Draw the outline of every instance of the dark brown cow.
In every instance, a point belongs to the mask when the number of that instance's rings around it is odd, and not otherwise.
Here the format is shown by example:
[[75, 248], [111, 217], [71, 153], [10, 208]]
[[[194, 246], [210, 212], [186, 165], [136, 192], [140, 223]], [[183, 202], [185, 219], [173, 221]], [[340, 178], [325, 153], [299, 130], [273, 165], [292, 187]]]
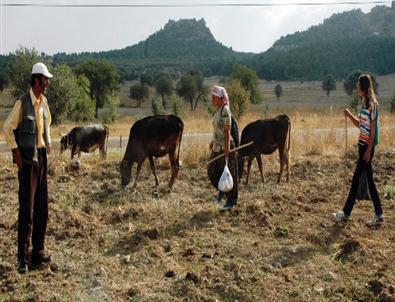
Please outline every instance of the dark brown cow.
[[147, 156], [149, 160], [152, 172], [155, 177], [155, 182], [158, 187], [159, 184], [153, 157], [161, 157], [168, 154], [171, 166], [172, 174], [168, 185], [171, 189], [178, 174], [179, 168], [179, 157], [183, 128], [183, 123], [181, 119], [173, 115], [157, 115], [147, 117], [137, 121], [131, 128], [128, 143], [123, 160], [120, 167], [123, 188], [130, 182], [132, 165], [137, 161], [137, 170], [133, 188], [137, 183], [141, 167]]
[[87, 126], [75, 127], [66, 135], [62, 135], [60, 142], [61, 147], [60, 151], [61, 155], [66, 149], [71, 148], [71, 160], [74, 156], [76, 153], [80, 158], [81, 152], [89, 153], [94, 151], [99, 148], [102, 158], [106, 158], [107, 148], [107, 144], [109, 133], [108, 127], [104, 125], [89, 125]]
[[[244, 183], [248, 184], [248, 182], [252, 161], [255, 157], [257, 160], [259, 169], [261, 174], [262, 182], [264, 182], [264, 178], [263, 171], [261, 154], [270, 154], [279, 149], [280, 166], [280, 170], [278, 178], [278, 182], [280, 182], [283, 170], [283, 166], [287, 165], [287, 173], [286, 180], [289, 181], [290, 168], [289, 165], [289, 155], [291, 135], [291, 126], [290, 119], [285, 115], [281, 115], [274, 118], [262, 120], [258, 120], [249, 124], [243, 129], [241, 137], [241, 145], [254, 141], [252, 145], [240, 150], [238, 155], [239, 157], [239, 178], [241, 181], [244, 165], [244, 158], [248, 156], [248, 164], [246, 182]], [[287, 138], [288, 140], [288, 145], [286, 146]]]

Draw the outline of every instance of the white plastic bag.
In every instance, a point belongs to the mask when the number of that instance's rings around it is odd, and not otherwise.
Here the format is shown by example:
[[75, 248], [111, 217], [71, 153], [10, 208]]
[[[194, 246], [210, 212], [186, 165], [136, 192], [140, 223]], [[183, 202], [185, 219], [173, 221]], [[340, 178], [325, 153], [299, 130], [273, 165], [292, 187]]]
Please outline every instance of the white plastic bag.
[[225, 166], [222, 174], [219, 181], [218, 185], [218, 189], [223, 192], [228, 192], [232, 190], [233, 186], [233, 179], [228, 167], [228, 159], [226, 158], [225, 162]]

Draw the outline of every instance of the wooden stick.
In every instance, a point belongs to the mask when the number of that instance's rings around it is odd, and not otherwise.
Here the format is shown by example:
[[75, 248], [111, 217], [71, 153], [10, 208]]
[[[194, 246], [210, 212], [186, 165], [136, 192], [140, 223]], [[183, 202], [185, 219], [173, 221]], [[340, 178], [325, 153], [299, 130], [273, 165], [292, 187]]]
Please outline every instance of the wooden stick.
[[347, 130], [348, 132], [347, 125], [347, 116], [345, 116], [345, 158], [347, 158], [347, 150], [348, 152], [347, 147], [347, 139], [348, 135]]
[[[235, 148], [230, 150], [230, 153], [244, 148], [249, 146], [253, 144], [255, 142], [253, 141], [252, 141], [248, 143]], [[225, 154], [223, 153], [219, 155], [210, 160], [207, 164], [208, 165], [220, 158], [224, 156]]]
[[[347, 116], [345, 116], [345, 146], [344, 163], [344, 179], [347, 179], [347, 150], [348, 152], [347, 143], [348, 132], [347, 127]], [[345, 200], [346, 196], [346, 192], [344, 189], [342, 192], [342, 200]]]

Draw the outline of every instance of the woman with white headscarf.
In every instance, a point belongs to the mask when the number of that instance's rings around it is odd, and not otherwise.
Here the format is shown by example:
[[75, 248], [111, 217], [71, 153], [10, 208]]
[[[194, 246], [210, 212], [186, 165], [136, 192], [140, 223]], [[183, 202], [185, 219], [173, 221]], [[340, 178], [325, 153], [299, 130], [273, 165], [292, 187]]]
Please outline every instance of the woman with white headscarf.
[[222, 205], [221, 201], [224, 196], [228, 199], [222, 209], [230, 209], [236, 206], [238, 195], [238, 185], [237, 156], [236, 152], [230, 153], [230, 149], [234, 147], [234, 144], [230, 129], [232, 121], [231, 116], [231, 112], [229, 106], [229, 99], [225, 88], [220, 86], [214, 86], [211, 93], [212, 103], [215, 107], [215, 111], [212, 120], [214, 131], [213, 136], [213, 140], [210, 145], [211, 152], [210, 159], [224, 153], [226, 157], [222, 157], [211, 163], [208, 167], [208, 176], [213, 186], [218, 190], [218, 183], [225, 166], [225, 160], [228, 159], [228, 167], [233, 179], [233, 186], [232, 190], [226, 193], [219, 191], [216, 201], [219, 205]]

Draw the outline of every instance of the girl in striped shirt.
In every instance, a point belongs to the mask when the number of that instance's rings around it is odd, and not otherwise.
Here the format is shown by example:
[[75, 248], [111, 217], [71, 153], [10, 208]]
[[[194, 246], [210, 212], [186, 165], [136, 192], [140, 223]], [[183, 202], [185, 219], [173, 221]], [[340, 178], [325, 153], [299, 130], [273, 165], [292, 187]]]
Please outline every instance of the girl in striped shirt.
[[331, 214], [335, 221], [347, 221], [349, 218], [355, 202], [360, 178], [365, 170], [367, 173], [367, 177], [369, 190], [375, 209], [375, 215], [373, 219], [367, 223], [370, 226], [375, 226], [381, 224], [384, 220], [382, 208], [379, 196], [374, 182], [372, 166], [372, 159], [374, 155], [375, 146], [378, 144], [379, 133], [378, 114], [378, 103], [376, 99], [371, 78], [368, 74], [363, 74], [358, 79], [357, 86], [361, 98], [362, 104], [359, 115], [359, 119], [352, 114], [347, 108], [344, 111], [345, 116], [351, 120], [354, 125], [360, 129], [358, 144], [359, 150], [359, 157], [355, 171], [352, 180], [352, 185], [346, 202], [343, 211]]

